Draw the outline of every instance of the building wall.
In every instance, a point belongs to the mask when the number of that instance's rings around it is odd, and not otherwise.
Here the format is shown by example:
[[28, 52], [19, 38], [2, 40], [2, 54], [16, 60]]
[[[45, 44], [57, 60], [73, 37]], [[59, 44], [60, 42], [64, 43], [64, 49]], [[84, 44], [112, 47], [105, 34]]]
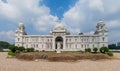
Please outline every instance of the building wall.
[[[62, 41], [65, 41], [65, 46], [64, 44], [63, 49], [60, 49], [64, 51], [65, 50], [71, 51], [72, 50], [79, 50], [77, 51], [82, 50], [84, 50], [86, 48], [92, 48], [96, 47], [99, 48], [104, 46], [108, 46], [107, 37], [104, 36], [104, 40], [103, 41], [103, 36], [93, 35], [85, 36], [87, 35], [75, 35], [77, 36], [72, 35], [74, 36], [70, 35], [71, 36], [67, 35], [66, 36], [62, 36], [64, 40]], [[26, 35], [22, 35], [24, 36], [20, 36], [16, 37], [15, 41], [15, 45], [18, 46], [24, 46], [26, 48], [30, 48], [32, 47], [36, 49], [37, 50], [55, 50], [55, 46], [53, 45], [55, 45], [54, 41], [55, 43], [55, 39], [52, 38], [56, 38], [55, 36], [51, 35], [38, 36], [36, 35], [37, 36], [33, 35], [32, 36]]]

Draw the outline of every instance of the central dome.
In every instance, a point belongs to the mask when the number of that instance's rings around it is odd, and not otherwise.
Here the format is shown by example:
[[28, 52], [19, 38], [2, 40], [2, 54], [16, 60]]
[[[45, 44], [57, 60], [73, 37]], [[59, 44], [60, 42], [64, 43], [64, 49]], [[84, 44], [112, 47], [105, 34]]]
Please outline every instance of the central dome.
[[58, 24], [54, 26], [56, 27], [53, 29], [58, 30], [64, 30], [65, 28], [66, 27], [62, 24]]
[[56, 30], [65, 30], [65, 28], [64, 24], [60, 21], [58, 22], [56, 22], [56, 24], [54, 28]]
[[67, 31], [65, 27], [63, 22], [59, 21], [58, 21], [54, 24], [56, 24], [52, 31], [52, 33], [62, 33], [60, 32], [65, 33], [67, 32]]

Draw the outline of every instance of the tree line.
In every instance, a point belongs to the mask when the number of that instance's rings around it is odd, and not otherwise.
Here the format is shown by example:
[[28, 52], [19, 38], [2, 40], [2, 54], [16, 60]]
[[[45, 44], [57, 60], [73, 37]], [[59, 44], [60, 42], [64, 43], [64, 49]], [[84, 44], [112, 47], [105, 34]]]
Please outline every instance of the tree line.
[[112, 44], [108, 45], [109, 49], [117, 49], [115, 50], [120, 49], [120, 46], [116, 46], [116, 44]]
[[2, 51], [4, 49], [9, 49], [7, 48], [13, 44], [11, 44], [5, 41], [0, 41], [0, 51]]

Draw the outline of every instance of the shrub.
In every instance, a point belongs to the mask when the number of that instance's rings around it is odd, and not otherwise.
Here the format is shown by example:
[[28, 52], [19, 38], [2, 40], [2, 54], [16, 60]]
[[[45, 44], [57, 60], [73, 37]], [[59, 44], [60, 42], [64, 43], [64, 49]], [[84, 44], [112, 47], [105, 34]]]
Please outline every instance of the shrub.
[[26, 51], [29, 52], [34, 52], [34, 48], [27, 48]]
[[53, 52], [58, 52], [56, 50]]
[[111, 52], [105, 52], [108, 54], [106, 55], [113, 56], [113, 53]]
[[93, 52], [96, 53], [97, 53], [98, 49], [99, 48], [93, 48]]
[[11, 45], [10, 47], [9, 45], [9, 49], [14, 53], [16, 52], [17, 49], [18, 51], [18, 47], [16, 46]]
[[39, 50], [34, 51], [37, 52], [39, 52]]
[[91, 52], [91, 49], [90, 48], [86, 48], [85, 51], [86, 52]]
[[17, 49], [15, 53], [18, 54], [21, 52], [18, 50]]
[[101, 53], [105, 53], [109, 51], [109, 48], [105, 47], [101, 47], [100, 50]]
[[0, 52], [4, 51], [2, 50], [4, 49], [0, 48]]
[[91, 52], [91, 50], [92, 49], [88, 48], [88, 52]]
[[42, 52], [45, 52], [45, 50], [42, 50]]
[[9, 50], [8, 55], [13, 56], [15, 56], [15, 53], [11, 51], [10, 52]]
[[85, 52], [87, 52], [87, 49], [85, 47]]
[[18, 47], [18, 50], [23, 52], [24, 50], [25, 52], [25, 48], [21, 46], [22, 47]]
[[26, 51], [29, 52], [30, 52], [30, 48], [26, 48]]

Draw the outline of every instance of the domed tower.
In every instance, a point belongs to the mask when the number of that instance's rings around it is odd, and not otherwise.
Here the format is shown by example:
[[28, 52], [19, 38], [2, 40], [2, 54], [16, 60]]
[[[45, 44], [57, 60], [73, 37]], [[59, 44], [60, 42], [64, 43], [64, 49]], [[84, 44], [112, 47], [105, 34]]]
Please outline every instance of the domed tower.
[[95, 34], [96, 35], [100, 36], [99, 37], [100, 46], [99, 44], [100, 48], [101, 47], [105, 46], [108, 47], [108, 31], [106, 27], [105, 28], [105, 23], [103, 21], [99, 21], [97, 24]]
[[17, 30], [15, 32], [15, 46], [23, 46], [23, 36], [28, 34], [25, 32], [25, 28], [23, 24], [24, 23], [19, 23]]
[[107, 29], [105, 26], [104, 22], [103, 21], [99, 21], [97, 24], [95, 34], [103, 35], [107, 35], [108, 30]]
[[18, 27], [15, 33], [18, 35], [27, 35], [25, 31], [25, 27], [24, 27], [23, 23], [19, 23]]

